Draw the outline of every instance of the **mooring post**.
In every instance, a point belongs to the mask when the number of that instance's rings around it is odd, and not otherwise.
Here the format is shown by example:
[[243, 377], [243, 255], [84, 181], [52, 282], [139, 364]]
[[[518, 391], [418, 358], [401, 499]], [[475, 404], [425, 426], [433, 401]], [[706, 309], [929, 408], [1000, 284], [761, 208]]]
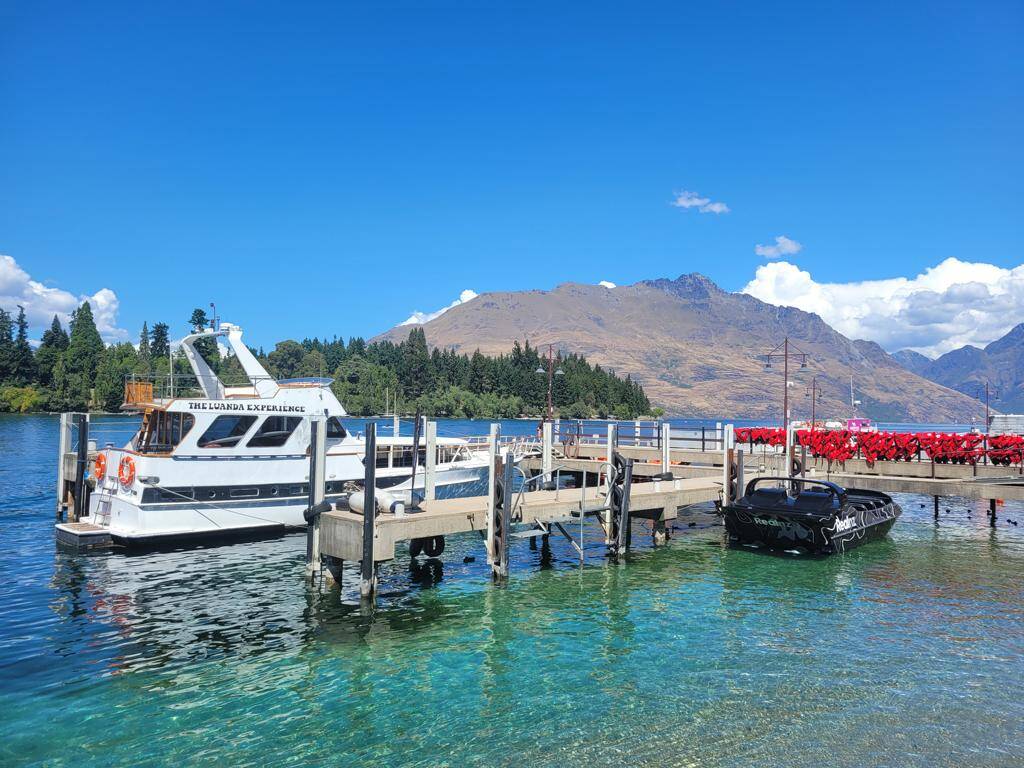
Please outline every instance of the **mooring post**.
[[997, 507], [997, 500], [993, 498], [989, 500], [989, 509], [990, 527], [996, 527]]
[[69, 514], [69, 521], [76, 522], [88, 511], [84, 509], [85, 501], [85, 475], [88, 458], [89, 421], [88, 414], [77, 414], [78, 442], [76, 460], [76, 469], [74, 491], [74, 503], [73, 518]]
[[376, 422], [368, 422], [365, 439], [365, 455], [363, 527], [362, 548], [360, 568], [360, 598], [370, 600], [375, 595], [377, 584], [377, 570], [374, 558], [374, 543], [376, 508], [375, 489], [376, 451]]
[[938, 495], [934, 496], [933, 495], [934, 518], [937, 520], [939, 517], [939, 510], [940, 500]]
[[306, 565], [307, 578], [313, 583], [319, 576], [321, 571], [320, 536], [320, 508], [324, 501], [326, 481], [326, 431], [323, 416], [311, 416], [310, 421], [310, 462], [309, 466]]
[[542, 427], [542, 471], [544, 475], [542, 485], [552, 481], [550, 476], [553, 466], [553, 425], [550, 421], [544, 420]]
[[630, 499], [634, 460], [628, 457], [624, 462], [623, 478], [621, 500], [618, 512], [617, 536], [615, 544], [615, 555], [623, 555], [628, 548], [630, 543]]
[[514, 462], [510, 456], [506, 456], [502, 470], [501, 501], [500, 509], [496, 511], [499, 518], [495, 522], [494, 546], [496, 550], [492, 570], [492, 577], [498, 581], [504, 581], [509, 575], [509, 555], [510, 533], [513, 498], [513, 487], [515, 466]]
[[495, 557], [496, 553], [495, 538], [496, 529], [495, 524], [496, 514], [498, 478], [500, 455], [500, 426], [493, 422], [490, 427], [490, 433], [488, 445], [488, 486], [487, 509], [487, 525], [485, 541], [485, 546], [488, 565], [493, 568], [496, 561]]
[[662, 472], [669, 472], [671, 464], [671, 425], [665, 421], [661, 426], [660, 439], [662, 451]]
[[71, 413], [61, 413], [58, 440], [57, 484], [56, 501], [56, 517], [58, 522], [62, 520], [65, 501], [66, 475], [65, 458], [70, 449], [72, 429]]
[[[616, 424], [610, 423], [607, 427], [606, 458], [609, 467], [605, 472], [605, 486], [606, 500], [610, 500], [614, 462], [613, 458], [618, 446], [618, 433]], [[609, 546], [614, 543], [612, 537], [612, 510], [606, 510], [601, 513], [603, 527], [605, 531], [605, 543]]]
[[428, 500], [433, 500], [435, 496], [436, 470], [437, 456], [437, 425], [436, 421], [426, 421], [426, 454], [424, 498]]
[[733, 474], [732, 470], [734, 458], [734, 450], [732, 441], [733, 433], [733, 425], [727, 423], [722, 430], [723, 474], [722, 507], [728, 506], [732, 501], [731, 485], [733, 480]]

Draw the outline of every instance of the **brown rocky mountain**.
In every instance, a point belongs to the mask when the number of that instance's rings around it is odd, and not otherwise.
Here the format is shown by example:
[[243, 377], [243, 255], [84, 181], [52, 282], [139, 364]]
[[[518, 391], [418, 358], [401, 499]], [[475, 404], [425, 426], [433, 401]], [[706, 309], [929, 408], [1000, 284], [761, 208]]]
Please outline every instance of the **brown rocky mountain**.
[[[810, 413], [809, 382], [815, 374], [824, 394], [818, 404], [818, 416], [849, 417], [851, 373], [862, 414], [884, 421], [972, 421], [984, 411], [978, 401], [906, 371], [875, 343], [846, 339], [816, 315], [793, 308], [773, 306], [747, 295], [726, 292], [701, 274], [688, 274], [675, 280], [661, 279], [608, 289], [601, 286], [567, 283], [549, 291], [498, 292], [485, 294], [451, 309], [423, 326], [429, 345], [471, 353], [478, 348], [487, 355], [507, 352], [516, 338], [540, 347], [551, 343], [563, 351], [581, 353], [591, 361], [640, 380], [652, 402], [674, 415], [781, 418], [783, 386], [781, 365], [765, 372], [761, 356], [787, 337], [808, 355], [808, 370], [791, 378], [792, 418], [806, 418]], [[403, 324], [376, 338], [403, 341], [413, 326]]]
[[1004, 336], [982, 348], [969, 345], [949, 352], [934, 360], [930, 360], [922, 355], [904, 350], [895, 354], [896, 359], [909, 369], [930, 380], [977, 398], [983, 398], [987, 381], [990, 389], [990, 401], [992, 408], [1000, 411], [1020, 413], [1024, 411], [1024, 324], [1019, 324]]

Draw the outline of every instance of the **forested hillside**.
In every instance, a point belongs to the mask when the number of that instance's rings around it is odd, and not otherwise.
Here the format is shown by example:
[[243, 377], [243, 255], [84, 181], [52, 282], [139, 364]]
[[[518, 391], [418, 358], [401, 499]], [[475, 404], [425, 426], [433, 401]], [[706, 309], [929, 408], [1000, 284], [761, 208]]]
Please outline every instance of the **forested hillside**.
[[[389, 408], [405, 414], [419, 411], [434, 416], [497, 418], [542, 414], [547, 408], [547, 360], [528, 344], [515, 343], [509, 353], [492, 358], [479, 353], [461, 355], [449, 350], [428, 349], [422, 328], [414, 328], [403, 343], [384, 341], [367, 344], [362, 338], [277, 342], [273, 351], [253, 350], [268, 370], [278, 378], [326, 376], [336, 379], [332, 387], [347, 410], [354, 415], [375, 415]], [[56, 317], [34, 352], [29, 342], [25, 314], [20, 308], [16, 319], [0, 308], [0, 411], [119, 410], [122, 400], [126, 375], [167, 375], [173, 363], [176, 374], [192, 373], [180, 352], [172, 353], [167, 323], [143, 324], [137, 347], [127, 342], [106, 346], [98, 333], [88, 302], [73, 313], [69, 331], [65, 331]], [[554, 367], [563, 372], [553, 377], [552, 399], [557, 413], [567, 417], [612, 416], [631, 418], [652, 411], [641, 387], [575, 355], [554, 357]], [[243, 374], [234, 356], [223, 356], [213, 338], [200, 341], [196, 346], [225, 381], [237, 383]], [[196, 309], [189, 320], [192, 329], [208, 326], [205, 311]]]

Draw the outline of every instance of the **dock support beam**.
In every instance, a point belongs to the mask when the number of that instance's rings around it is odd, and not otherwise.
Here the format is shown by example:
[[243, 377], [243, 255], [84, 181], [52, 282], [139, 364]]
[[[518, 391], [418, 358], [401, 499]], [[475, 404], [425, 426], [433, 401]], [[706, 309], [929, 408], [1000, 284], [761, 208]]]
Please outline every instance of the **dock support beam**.
[[723, 474], [722, 507], [727, 506], [733, 502], [732, 493], [734, 454], [734, 428], [732, 424], [727, 424], [723, 426], [722, 435], [723, 461]]
[[496, 548], [495, 544], [496, 528], [495, 524], [498, 501], [497, 490], [501, 480], [498, 475], [500, 471], [500, 428], [498, 424], [492, 423], [490, 427], [490, 435], [488, 445], [488, 470], [487, 525], [485, 540], [485, 546], [488, 566], [493, 567], [496, 561]]
[[437, 423], [434, 421], [427, 421], [425, 425], [426, 458], [425, 465], [425, 479], [424, 498], [428, 500], [433, 500], [436, 496], [435, 490], [436, 476], [437, 448]]
[[[613, 458], [618, 446], [617, 424], [612, 423], [607, 425], [606, 452], [606, 457], [609, 467], [605, 472], [605, 488], [606, 496], [610, 496], [613, 478], [612, 476], [614, 463]], [[605, 532], [605, 546], [610, 546], [615, 542], [612, 538], [612, 513], [609, 509], [601, 513], [602, 525]]]
[[58, 446], [56, 508], [56, 518], [58, 522], [62, 521], [66, 495], [65, 474], [65, 458], [70, 449], [72, 442], [72, 413], [61, 413], [58, 440]]
[[310, 451], [308, 503], [306, 560], [306, 573], [310, 582], [315, 582], [320, 576], [322, 569], [320, 549], [320, 512], [325, 496], [326, 474], [326, 431], [323, 417], [315, 416], [310, 418]]
[[671, 425], [666, 422], [661, 425], [661, 439], [660, 439], [662, 450], [662, 472], [670, 472], [671, 462]]
[[77, 414], [78, 437], [74, 491], [74, 506], [73, 513], [69, 517], [70, 522], [76, 522], [88, 511], [84, 509], [85, 503], [85, 474], [88, 457], [89, 423], [88, 414]]
[[374, 559], [374, 543], [376, 508], [375, 489], [376, 451], [376, 423], [372, 421], [367, 424], [365, 442], [365, 457], [363, 527], [362, 548], [360, 570], [360, 597], [364, 600], [372, 600], [377, 590], [377, 565]]
[[939, 517], [939, 511], [940, 501], [939, 496], [935, 495], [937, 496], [933, 496], [933, 501], [934, 517], [937, 521]]
[[996, 527], [997, 507], [997, 499], [989, 499], [989, 511], [990, 527]]
[[509, 551], [512, 517], [514, 471], [515, 465], [510, 456], [506, 456], [502, 471], [501, 493], [500, 504], [495, 511], [493, 523], [495, 530], [494, 540], [495, 554], [492, 566], [492, 577], [498, 582], [506, 580], [509, 574]]
[[612, 553], [615, 558], [625, 554], [630, 544], [631, 535], [630, 499], [634, 460], [630, 457], [622, 461], [623, 469], [623, 475], [620, 488], [621, 492], [617, 505], [614, 501], [608, 506], [617, 507], [614, 511], [615, 527], [615, 539]]
[[553, 425], [551, 421], [545, 420], [542, 426], [542, 472], [544, 475], [544, 483], [549, 482], [553, 466]]

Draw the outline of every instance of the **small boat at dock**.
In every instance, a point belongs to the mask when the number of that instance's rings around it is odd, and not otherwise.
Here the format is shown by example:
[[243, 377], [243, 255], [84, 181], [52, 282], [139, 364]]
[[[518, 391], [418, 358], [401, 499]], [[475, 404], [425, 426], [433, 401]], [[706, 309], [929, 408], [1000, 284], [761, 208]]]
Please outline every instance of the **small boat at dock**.
[[901, 513], [901, 508], [886, 494], [874, 491], [843, 488], [831, 482], [798, 478], [774, 477], [760, 477], [749, 482], [742, 497], [722, 510], [730, 544], [819, 555], [843, 552], [871, 540], [883, 537], [891, 528]]

